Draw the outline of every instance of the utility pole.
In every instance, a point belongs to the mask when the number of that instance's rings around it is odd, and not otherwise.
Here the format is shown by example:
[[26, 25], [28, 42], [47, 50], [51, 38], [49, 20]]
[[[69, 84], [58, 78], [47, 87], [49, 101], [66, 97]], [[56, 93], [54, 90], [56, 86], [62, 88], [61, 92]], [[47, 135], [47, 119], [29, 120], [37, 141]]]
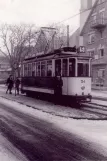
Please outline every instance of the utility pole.
[[69, 47], [69, 25], [67, 25], [67, 47]]

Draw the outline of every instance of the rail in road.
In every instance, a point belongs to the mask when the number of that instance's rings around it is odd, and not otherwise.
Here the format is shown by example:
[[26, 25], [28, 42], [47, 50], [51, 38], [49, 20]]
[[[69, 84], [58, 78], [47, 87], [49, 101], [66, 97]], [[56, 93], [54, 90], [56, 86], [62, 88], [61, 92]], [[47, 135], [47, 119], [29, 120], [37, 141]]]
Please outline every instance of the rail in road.
[[[2, 98], [7, 99], [11, 101], [11, 100], [20, 103], [18, 104], [23, 104], [27, 106], [28, 107], [34, 108], [36, 110], [43, 111], [41, 112], [47, 113], [51, 115], [56, 116], [63, 118], [68, 118], [82, 120], [82, 119], [87, 120], [107, 120], [107, 107], [104, 107], [104, 106], [93, 103], [82, 103], [81, 106], [71, 106], [73, 105], [69, 106], [71, 107], [62, 105], [59, 108], [59, 105], [55, 105], [52, 103], [50, 103], [50, 106], [53, 106], [52, 112], [49, 107], [49, 111], [47, 108], [43, 107], [41, 106], [43, 106], [43, 102], [42, 102], [38, 100], [39, 102], [39, 106], [37, 103], [37, 99], [32, 99], [30, 97], [29, 99], [29, 103], [26, 101], [28, 101], [28, 97], [24, 96], [21, 96], [23, 95], [17, 97], [8, 95], [3, 95], [5, 96], [1, 96]], [[69, 108], [67, 112], [69, 113], [70, 111], [70, 114], [66, 114], [62, 111], [65, 110], [65, 112], [67, 108]], [[33, 105], [32, 103], [30, 105], [30, 99], [31, 99], [31, 101], [35, 100], [34, 101]], [[75, 113], [75, 110], [77, 114], [75, 115], [71, 114], [74, 113]], [[44, 104], [45, 104], [48, 102], [45, 100]]]
[[[16, 95], [16, 97], [13, 95], [6, 95], [6, 94], [2, 92], [0, 95], [2, 97], [10, 100], [15, 101], [21, 104], [25, 104], [26, 106], [31, 107], [37, 110], [41, 110], [43, 112], [51, 114], [49, 115], [54, 115], [60, 117], [67, 118], [76, 119], [80, 119], [97, 120], [107, 120], [107, 107], [106, 105], [102, 105], [94, 102], [93, 104], [93, 102], [89, 103], [82, 103], [81, 106], [75, 105], [73, 107], [72, 103], [70, 107], [71, 109], [71, 115], [65, 115], [63, 114], [63, 110], [61, 109], [62, 110], [61, 114], [60, 112], [56, 112], [57, 107], [57, 105], [55, 105], [56, 107], [53, 111], [48, 110], [43, 107], [44, 108], [38, 108], [40, 107], [36, 104], [35, 106], [35, 103], [37, 103], [37, 101], [34, 102], [34, 105], [31, 104], [27, 102], [28, 100], [28, 98], [26, 96], [22, 95], [18, 96], [20, 97], [19, 99]], [[76, 108], [77, 112], [78, 113], [82, 112], [83, 114], [83, 115], [80, 116], [80, 115], [73, 116], [72, 113]], [[66, 109], [69, 105], [66, 106], [64, 105], [60, 105], [64, 107], [65, 106], [65, 108], [64, 110], [66, 110]], [[84, 114], [88, 115], [90, 115], [93, 117], [88, 117], [84, 115]], [[31, 99], [33, 98], [29, 98], [29, 100]], [[52, 105], [53, 106], [54, 106], [53, 102]], [[42, 106], [41, 103], [40, 106]], [[36, 100], [38, 99], [33, 99]], [[63, 107], [59, 107], [61, 108]], [[60, 111], [60, 109], [58, 110]]]
[[82, 103], [81, 105], [81, 109], [92, 114], [96, 114], [98, 116], [103, 120], [103, 119], [106, 120], [107, 120], [107, 106], [105, 105], [91, 102], [89, 103]]

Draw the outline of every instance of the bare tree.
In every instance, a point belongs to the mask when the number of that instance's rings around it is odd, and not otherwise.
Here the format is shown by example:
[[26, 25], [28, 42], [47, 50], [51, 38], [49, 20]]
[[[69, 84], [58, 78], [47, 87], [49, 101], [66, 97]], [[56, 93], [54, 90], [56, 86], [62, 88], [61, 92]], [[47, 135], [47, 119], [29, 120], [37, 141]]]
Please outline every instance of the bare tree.
[[19, 71], [19, 66], [21, 62], [22, 62], [26, 55], [28, 55], [31, 51], [32, 53], [33, 46], [35, 46], [36, 42], [36, 35], [37, 31], [34, 25], [27, 25], [23, 24], [17, 25], [13, 25], [3, 24], [0, 28], [0, 52], [6, 56], [7, 57], [10, 64], [10, 66], [14, 75], [14, 73], [16, 70]]

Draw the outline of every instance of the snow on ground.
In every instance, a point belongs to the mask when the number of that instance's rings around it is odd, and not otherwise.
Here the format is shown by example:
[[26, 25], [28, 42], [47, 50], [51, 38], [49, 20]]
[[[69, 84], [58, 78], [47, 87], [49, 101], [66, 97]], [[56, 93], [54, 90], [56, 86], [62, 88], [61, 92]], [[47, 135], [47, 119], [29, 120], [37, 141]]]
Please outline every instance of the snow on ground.
[[[7, 95], [5, 94], [6, 88], [5, 86], [0, 86], [0, 96], [1, 96], [8, 99], [13, 100], [20, 103], [25, 104], [30, 107], [32, 107], [36, 109], [40, 110], [47, 113], [51, 113], [53, 115], [65, 117], [76, 118], [81, 119], [85, 118], [90, 119], [97, 119], [100, 117], [94, 113], [90, 113], [85, 111], [81, 109], [71, 108], [67, 106], [66, 107], [59, 105], [54, 105], [53, 103], [41, 100], [39, 100], [27, 97], [22, 95], [17, 96], [16, 97], [14, 93], [15, 93], [13, 89], [13, 94], [11, 95], [7, 94]], [[107, 105], [106, 101], [96, 100], [94, 100], [93, 98], [92, 103], [103, 105]], [[92, 91], [92, 95], [98, 94], [98, 95], [103, 93], [105, 94], [102, 90], [102, 93], [96, 91]]]
[[99, 91], [95, 90], [91, 92], [91, 93], [93, 97], [95, 96], [96, 97], [107, 98], [107, 91]]
[[75, 118], [82, 119], [80, 118], [84, 119], [83, 118], [95, 119], [99, 118], [98, 116], [92, 113], [93, 114], [89, 114], [88, 112], [85, 112], [79, 109], [73, 108], [67, 106], [65, 107], [60, 105], [56, 105], [50, 102], [45, 101], [41, 100], [39, 100], [32, 98], [27, 97], [22, 95], [16, 96], [13, 94], [11, 95], [7, 94], [6, 96], [5, 92], [0, 92], [0, 96], [1, 96], [8, 99], [24, 104], [30, 107], [32, 107], [36, 109], [40, 110], [47, 113], [51, 113], [53, 115], [65, 117]]
[[0, 161], [27, 161], [27, 158], [26, 160], [25, 156], [22, 155], [20, 151], [19, 153], [19, 150], [18, 150], [14, 147], [13, 146], [7, 139], [2, 136], [2, 134], [0, 134]]
[[100, 105], [107, 106], [107, 101], [99, 100], [94, 100], [94, 99], [90, 102]]
[[4, 99], [0, 98], [0, 102], [7, 106], [22, 112], [26, 114], [28, 114], [36, 118], [42, 119], [43, 121], [45, 120], [51, 123], [59, 128], [60, 128], [76, 135], [80, 138], [84, 139], [95, 144], [97, 144], [97, 149], [98, 147], [99, 151], [103, 151], [105, 155], [106, 153], [107, 155], [107, 121], [100, 121], [82, 120], [76, 120], [68, 118], [62, 118], [57, 116], [53, 116], [47, 113], [30, 108], [26, 107], [25, 105], [21, 105], [18, 103]]

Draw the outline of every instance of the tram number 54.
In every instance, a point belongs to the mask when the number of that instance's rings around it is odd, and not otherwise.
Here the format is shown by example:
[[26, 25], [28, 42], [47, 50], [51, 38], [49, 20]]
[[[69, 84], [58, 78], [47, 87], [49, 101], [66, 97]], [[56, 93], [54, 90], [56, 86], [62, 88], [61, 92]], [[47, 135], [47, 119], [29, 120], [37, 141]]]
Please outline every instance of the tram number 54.
[[85, 80], [81, 80], [81, 83], [85, 83]]

